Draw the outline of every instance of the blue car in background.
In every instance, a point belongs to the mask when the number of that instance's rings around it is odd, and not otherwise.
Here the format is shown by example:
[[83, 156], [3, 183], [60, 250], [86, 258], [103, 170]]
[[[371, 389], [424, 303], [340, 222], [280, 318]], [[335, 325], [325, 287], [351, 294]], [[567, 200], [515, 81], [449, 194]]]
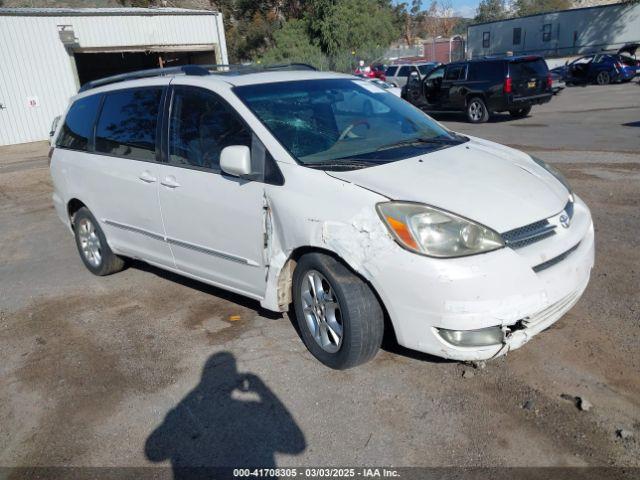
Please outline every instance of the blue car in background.
[[601, 85], [630, 81], [638, 73], [640, 73], [640, 66], [637, 60], [628, 56], [619, 53], [613, 54], [604, 53], [606, 54], [593, 54], [584, 56], [565, 64], [564, 66], [553, 69], [552, 73], [558, 74], [564, 81], [566, 85], [595, 83]]

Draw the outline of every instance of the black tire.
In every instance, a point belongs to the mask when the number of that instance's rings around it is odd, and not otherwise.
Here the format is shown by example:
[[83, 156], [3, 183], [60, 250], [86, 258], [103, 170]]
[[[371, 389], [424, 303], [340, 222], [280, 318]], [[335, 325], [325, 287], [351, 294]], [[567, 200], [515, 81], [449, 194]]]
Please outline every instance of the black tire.
[[[74, 234], [78, 251], [83, 262], [89, 271], [94, 274], [99, 276], [103, 276], [112, 274], [122, 270], [125, 266], [125, 261], [111, 251], [104, 234], [99, 224], [95, 218], [86, 207], [82, 207], [74, 214], [73, 218]], [[84, 235], [88, 235], [93, 240], [89, 240], [94, 248], [99, 252], [99, 258], [88, 253], [90, 249], [83, 247], [83, 242], [87, 241]], [[86, 228], [90, 225], [93, 230], [93, 235], [87, 233]]]
[[531, 106], [527, 106], [522, 108], [509, 110], [510, 115], [514, 118], [523, 118], [528, 116], [531, 111], [532, 107]]
[[478, 97], [473, 97], [468, 100], [466, 108], [466, 113], [468, 121], [472, 123], [483, 123], [488, 121], [490, 115], [485, 103], [482, 98]]
[[596, 79], [596, 83], [599, 85], [607, 85], [611, 83], [611, 78], [610, 74], [606, 71], [602, 71], [597, 74]]
[[[384, 318], [383, 311], [377, 298], [367, 283], [360, 278], [339, 261], [331, 256], [320, 253], [310, 253], [301, 257], [294, 272], [293, 283], [294, 306], [298, 328], [303, 341], [308, 350], [323, 364], [334, 369], [346, 369], [365, 363], [375, 356], [381, 345], [384, 332]], [[335, 319], [341, 323], [342, 335], [340, 344], [333, 343], [328, 346], [338, 350], [333, 352], [327, 351], [314, 337], [309, 323], [319, 318], [313, 314], [309, 317], [305, 316], [303, 293], [308, 288], [309, 276], [319, 272], [327, 283], [332, 299], [336, 301], [339, 308], [334, 310]]]

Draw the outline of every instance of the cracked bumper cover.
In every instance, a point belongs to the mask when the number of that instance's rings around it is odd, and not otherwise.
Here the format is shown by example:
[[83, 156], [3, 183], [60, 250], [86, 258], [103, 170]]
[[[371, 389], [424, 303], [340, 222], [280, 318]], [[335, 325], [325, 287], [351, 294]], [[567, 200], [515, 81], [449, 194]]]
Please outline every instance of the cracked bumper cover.
[[[579, 299], [587, 286], [594, 261], [594, 231], [589, 212], [585, 205], [582, 229], [578, 233], [580, 242], [577, 248], [562, 261], [543, 271], [534, 272], [530, 259], [509, 248], [471, 257], [443, 260], [422, 257], [406, 251], [392, 262], [385, 261], [385, 257], [374, 260], [376, 273], [371, 280], [388, 310], [399, 343], [408, 348], [455, 360], [480, 360], [493, 358], [518, 348], [562, 317]], [[474, 330], [498, 325], [506, 332], [502, 343], [485, 347], [458, 347], [444, 341], [437, 332], [438, 328], [454, 330]]]

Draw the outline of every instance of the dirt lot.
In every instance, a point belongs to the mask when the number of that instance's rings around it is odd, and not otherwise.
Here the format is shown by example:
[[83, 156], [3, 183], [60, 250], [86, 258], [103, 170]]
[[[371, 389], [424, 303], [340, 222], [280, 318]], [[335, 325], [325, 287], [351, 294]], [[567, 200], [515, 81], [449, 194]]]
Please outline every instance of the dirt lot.
[[[264, 312], [252, 301], [140, 264], [107, 278], [94, 277], [83, 267], [71, 236], [56, 218], [50, 201], [51, 187], [42, 144], [0, 149], [0, 466], [38, 465], [137, 466], [156, 464], [254, 465], [533, 466], [640, 466], [640, 100], [640, 86], [630, 85], [568, 89], [546, 106], [535, 108], [531, 117], [513, 122], [504, 116], [488, 124], [473, 126], [452, 115], [437, 118], [454, 129], [523, 148], [557, 165], [592, 209], [597, 235], [596, 265], [584, 298], [560, 322], [521, 349], [478, 369], [390, 347], [363, 367], [343, 372], [328, 370], [310, 357], [287, 317]], [[582, 412], [568, 396], [585, 398], [594, 406]], [[619, 428], [632, 435], [620, 439]]]

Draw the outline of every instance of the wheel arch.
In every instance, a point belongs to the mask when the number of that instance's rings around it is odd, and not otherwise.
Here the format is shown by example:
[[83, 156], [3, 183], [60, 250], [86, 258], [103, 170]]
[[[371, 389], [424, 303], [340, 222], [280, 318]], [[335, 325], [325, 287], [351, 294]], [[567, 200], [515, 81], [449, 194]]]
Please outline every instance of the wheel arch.
[[351, 273], [355, 275], [368, 285], [379, 303], [384, 315], [384, 331], [385, 338], [392, 336], [395, 342], [395, 327], [387, 309], [386, 305], [374, 284], [345, 259], [334, 251], [321, 247], [309, 245], [305, 245], [296, 247], [291, 251], [278, 275], [277, 284], [277, 295], [278, 301], [281, 311], [287, 311], [290, 307], [293, 301], [293, 276], [298, 260], [304, 255], [310, 253], [321, 253], [330, 256], [338, 261], [346, 267]]
[[73, 221], [74, 217], [78, 210], [84, 207], [87, 208], [85, 203], [80, 200], [76, 198], [71, 198], [67, 203], [67, 212], [71, 227], [73, 230]]

